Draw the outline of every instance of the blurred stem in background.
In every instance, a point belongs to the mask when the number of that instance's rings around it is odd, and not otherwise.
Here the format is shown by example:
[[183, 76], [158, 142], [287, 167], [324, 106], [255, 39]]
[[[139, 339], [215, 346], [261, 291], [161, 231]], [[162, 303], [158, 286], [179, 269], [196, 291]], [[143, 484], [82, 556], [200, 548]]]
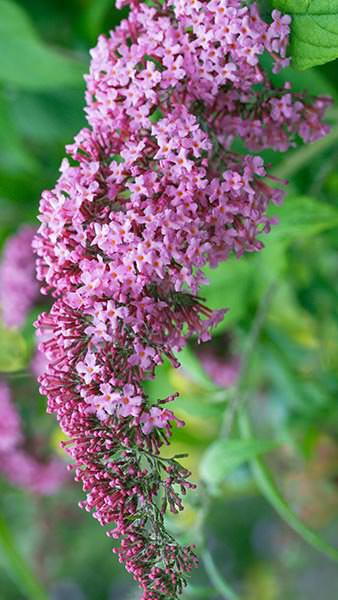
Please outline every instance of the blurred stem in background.
[[[253, 391], [248, 383], [254, 355], [257, 350], [259, 339], [267, 317], [272, 300], [277, 288], [277, 282], [272, 282], [263, 297], [259, 306], [248, 337], [246, 347], [242, 355], [242, 363], [239, 378], [233, 395], [224, 414], [223, 422], [220, 432], [220, 439], [226, 438], [230, 436], [234, 421], [237, 413], [240, 436], [244, 440], [254, 440], [255, 435], [252, 429], [248, 404], [248, 400]], [[265, 463], [259, 456], [253, 455], [249, 460], [252, 472], [256, 485], [264, 497], [273, 507], [282, 519], [309, 544], [333, 560], [338, 562], [338, 550], [325, 541], [319, 534], [310, 528], [298, 518], [280, 492], [274, 481], [273, 477]], [[206, 548], [201, 552], [206, 572], [211, 582], [219, 592], [225, 600], [239, 600], [239, 596], [232, 589], [218, 570], [210, 551]], [[204, 519], [208, 511], [209, 502], [207, 499], [204, 510]]]

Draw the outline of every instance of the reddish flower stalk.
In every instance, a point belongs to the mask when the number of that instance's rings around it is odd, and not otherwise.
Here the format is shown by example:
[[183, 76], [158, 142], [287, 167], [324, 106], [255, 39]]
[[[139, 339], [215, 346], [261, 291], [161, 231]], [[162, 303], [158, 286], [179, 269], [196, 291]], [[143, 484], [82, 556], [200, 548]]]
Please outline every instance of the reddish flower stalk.
[[92, 54], [91, 70], [87, 77], [86, 110], [90, 128], [82, 130], [68, 150], [73, 163], [64, 160], [55, 190], [43, 193], [40, 208], [41, 227], [35, 240], [39, 277], [57, 300], [49, 314], [42, 314], [37, 323], [48, 365], [40, 381], [50, 412], [55, 412], [62, 428], [72, 438], [66, 448], [74, 460], [77, 480], [81, 481], [87, 496], [82, 505], [104, 525], [115, 526], [110, 535], [120, 540], [119, 558], [143, 589], [143, 600], [175, 600], [182, 591], [187, 574], [197, 562], [192, 547], [181, 548], [166, 531], [162, 517], [167, 508], [173, 512], [183, 509], [180, 496], [193, 486], [187, 480], [189, 473], [175, 460], [160, 457], [161, 445], [169, 443], [172, 423], [182, 425], [164, 405], [173, 398], [153, 401], [144, 394], [143, 381], [154, 377], [156, 368], [166, 356], [177, 367], [176, 354], [192, 334], [202, 341], [209, 339], [211, 327], [222, 319], [225, 311], [209, 312], [198, 297], [199, 286], [206, 281], [200, 268], [207, 264], [215, 266], [234, 252], [238, 255], [263, 248], [258, 234], [268, 230], [274, 221], [265, 215], [268, 203], [281, 201], [284, 194], [261, 180], [267, 174], [261, 157], [235, 154], [229, 147], [238, 135], [250, 150], [287, 149], [298, 136], [310, 141], [327, 133], [321, 118], [329, 101], [324, 97], [313, 102], [292, 93], [288, 87], [275, 89], [258, 63], [264, 50], [273, 55], [276, 70], [289, 62], [285, 57], [290, 19], [275, 11], [270, 26], [261, 20], [256, 6], [244, 7], [240, 0], [181, 0], [157, 2], [151, 7], [134, 0], [130, 14], [110, 37], [101, 36]]

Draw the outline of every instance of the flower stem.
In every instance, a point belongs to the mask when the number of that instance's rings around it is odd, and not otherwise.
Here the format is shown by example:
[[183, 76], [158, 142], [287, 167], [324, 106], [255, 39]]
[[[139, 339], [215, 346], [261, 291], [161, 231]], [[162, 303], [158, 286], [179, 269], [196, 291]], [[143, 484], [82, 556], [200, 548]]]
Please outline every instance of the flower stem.
[[[263, 460], [259, 457], [253, 457], [250, 461], [252, 472], [257, 486], [262, 494], [273, 507], [282, 519], [309, 544], [333, 560], [338, 562], [338, 549], [332, 546], [327, 542], [316, 532], [306, 525], [290, 507], [287, 502], [283, 497], [274, 481], [273, 477]], [[254, 434], [251, 428], [250, 420], [245, 407], [242, 407], [238, 420], [240, 432], [243, 439], [252, 439]]]

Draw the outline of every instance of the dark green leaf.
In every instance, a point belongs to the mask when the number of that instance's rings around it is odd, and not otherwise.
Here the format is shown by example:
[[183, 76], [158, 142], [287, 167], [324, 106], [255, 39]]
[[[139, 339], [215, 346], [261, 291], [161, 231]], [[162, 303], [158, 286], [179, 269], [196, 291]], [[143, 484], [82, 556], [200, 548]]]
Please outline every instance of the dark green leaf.
[[0, 52], [1, 56], [0, 67], [0, 80], [23, 88], [36, 90], [54, 88], [60, 86], [80, 86], [82, 82], [82, 75], [86, 68], [85, 64], [74, 58], [49, 47], [39, 38], [28, 16], [21, 7], [9, 0], [0, 0]]

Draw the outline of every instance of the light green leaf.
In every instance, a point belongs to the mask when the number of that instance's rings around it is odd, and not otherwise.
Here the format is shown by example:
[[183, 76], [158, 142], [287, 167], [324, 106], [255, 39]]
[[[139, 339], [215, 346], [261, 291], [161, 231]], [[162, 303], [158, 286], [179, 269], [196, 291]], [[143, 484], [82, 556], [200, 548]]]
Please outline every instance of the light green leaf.
[[273, 0], [274, 7], [292, 16], [292, 21], [291, 52], [294, 66], [302, 70], [334, 60], [338, 57], [338, 0]]
[[278, 207], [275, 206], [271, 208], [270, 213], [279, 218], [279, 224], [273, 227], [269, 235], [269, 241], [276, 240], [283, 240], [290, 243], [297, 239], [303, 239], [306, 237], [313, 236], [323, 231], [336, 227], [338, 224], [338, 210], [334, 207], [322, 201], [307, 197], [300, 196], [298, 197], [288, 197], [282, 205]]
[[14, 329], [7, 329], [0, 323], [0, 372], [13, 372], [18, 371], [26, 367], [28, 356], [28, 351], [26, 343], [20, 332]]
[[214, 333], [220, 333], [240, 320], [247, 308], [247, 294], [249, 287], [251, 270], [249, 262], [243, 259], [239, 260], [233, 257], [223, 262], [214, 269], [208, 267], [203, 270], [209, 281], [208, 285], [202, 287], [200, 294], [208, 307], [214, 309], [227, 308], [230, 310], [226, 314], [223, 321], [214, 329]]
[[86, 65], [80, 61], [47, 46], [38, 36], [28, 16], [22, 8], [10, 0], [0, 0], [0, 52], [1, 56], [0, 67], [0, 80], [23, 88], [37, 90], [54, 88], [60, 86], [81, 86], [83, 77], [82, 73], [86, 70]]
[[218, 389], [205, 372], [202, 366], [200, 361], [191, 349], [186, 345], [177, 355], [177, 359], [178, 359], [182, 367], [196, 384], [200, 385], [204, 390], [214, 391]]
[[181, 410], [191, 417], [209, 418], [216, 417], [220, 419], [224, 411], [224, 405], [220, 403], [208, 402], [208, 397], [188, 396], [184, 394], [180, 394], [178, 398], [171, 403], [170, 408], [173, 410]]
[[223, 482], [226, 476], [232, 471], [253, 457], [270, 450], [278, 445], [276, 442], [272, 441], [256, 439], [234, 440], [220, 439], [210, 445], [203, 456], [200, 467], [201, 479], [212, 487], [216, 487]]

